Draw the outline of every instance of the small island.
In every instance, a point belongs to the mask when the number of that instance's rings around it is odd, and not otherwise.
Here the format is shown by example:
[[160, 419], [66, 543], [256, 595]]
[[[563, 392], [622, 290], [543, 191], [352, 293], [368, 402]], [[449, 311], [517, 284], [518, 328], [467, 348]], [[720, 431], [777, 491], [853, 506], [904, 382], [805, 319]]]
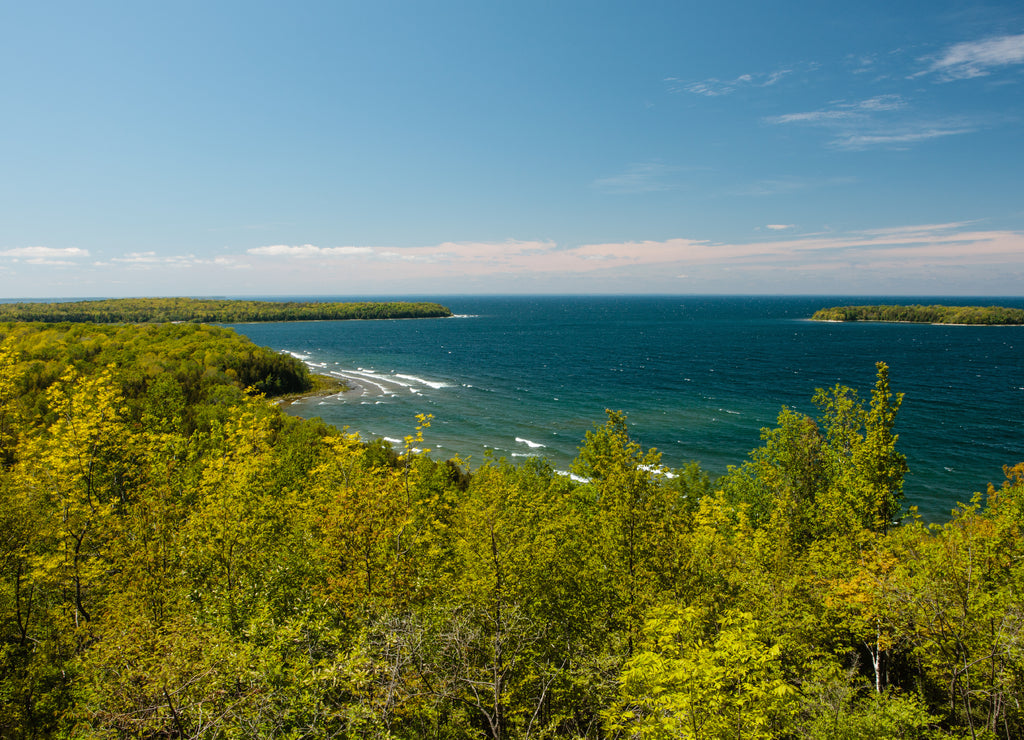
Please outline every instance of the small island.
[[862, 321], [942, 324], [955, 325], [1024, 325], [1024, 310], [997, 306], [895, 305], [865, 305], [826, 308], [815, 312], [810, 319], [814, 321], [852, 322]]
[[439, 318], [452, 316], [452, 312], [440, 304], [428, 302], [283, 302], [228, 299], [171, 298], [136, 298], [76, 301], [72, 302], [24, 302], [0, 304], [0, 321], [59, 323], [63, 322], [122, 323], [127, 324], [176, 322], [199, 323], [234, 323], [371, 319]]

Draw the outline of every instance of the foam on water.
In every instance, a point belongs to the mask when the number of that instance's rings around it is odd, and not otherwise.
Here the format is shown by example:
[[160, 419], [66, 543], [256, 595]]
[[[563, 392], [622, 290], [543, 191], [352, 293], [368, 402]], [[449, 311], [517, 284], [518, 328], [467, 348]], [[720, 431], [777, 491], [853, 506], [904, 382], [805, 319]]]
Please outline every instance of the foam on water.
[[449, 387], [448, 383], [436, 381], [430, 381], [416, 376], [398, 373], [396, 373], [394, 377], [410, 380], [416, 383], [427, 386], [435, 390], [443, 388]]

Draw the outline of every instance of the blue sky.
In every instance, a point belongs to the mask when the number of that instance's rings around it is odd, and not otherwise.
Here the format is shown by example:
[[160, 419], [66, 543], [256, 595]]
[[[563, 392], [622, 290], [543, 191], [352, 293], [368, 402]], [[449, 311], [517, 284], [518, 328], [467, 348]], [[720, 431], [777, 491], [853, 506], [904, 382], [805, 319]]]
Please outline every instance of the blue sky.
[[477, 293], [811, 293], [1021, 296], [1024, 277], [1024, 7], [1018, 2], [598, 2], [174, 2], [39, 2], [0, 4], [0, 296], [7, 297], [174, 295], [388, 295]]

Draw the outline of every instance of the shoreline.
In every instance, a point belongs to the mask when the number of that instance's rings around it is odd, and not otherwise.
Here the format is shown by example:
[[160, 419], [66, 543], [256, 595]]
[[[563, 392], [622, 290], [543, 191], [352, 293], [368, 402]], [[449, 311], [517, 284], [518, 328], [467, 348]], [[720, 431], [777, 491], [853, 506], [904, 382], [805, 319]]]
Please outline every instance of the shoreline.
[[330, 375], [319, 373], [310, 373], [314, 379], [314, 387], [307, 391], [285, 395], [269, 400], [284, 409], [304, 401], [315, 398], [327, 398], [333, 396], [361, 395], [364, 389], [357, 384], [347, 382]]

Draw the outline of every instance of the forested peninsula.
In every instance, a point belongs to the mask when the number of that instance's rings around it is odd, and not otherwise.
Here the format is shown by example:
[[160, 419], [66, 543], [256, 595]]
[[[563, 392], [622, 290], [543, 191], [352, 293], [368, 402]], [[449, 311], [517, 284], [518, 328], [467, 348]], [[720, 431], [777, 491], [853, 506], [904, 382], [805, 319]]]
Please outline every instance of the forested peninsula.
[[178, 297], [174, 298], [142, 298], [91, 300], [68, 302], [34, 302], [0, 303], [0, 321], [131, 323], [186, 322], [207, 323], [234, 323], [324, 320], [428, 318], [450, 317], [453, 312], [440, 304], [428, 302], [293, 302], [255, 301], [235, 299], [201, 299]]
[[839, 385], [816, 392], [813, 417], [783, 407], [756, 450], [714, 481], [696, 464], [667, 471], [658, 452], [631, 438], [626, 416], [612, 410], [584, 436], [570, 478], [536, 457], [520, 465], [487, 458], [475, 469], [429, 456], [431, 417], [411, 418], [409, 434], [397, 447], [283, 413], [264, 397], [301, 380], [302, 363], [257, 347], [228, 329], [187, 324], [113, 326], [0, 324], [0, 737], [167, 738], [676, 738], [1016, 738], [1024, 735], [1024, 463], [1006, 469], [1006, 480], [959, 505], [946, 523], [927, 526], [903, 506], [902, 485], [907, 466], [893, 430], [902, 399], [882, 362], [867, 393]]
[[826, 308], [815, 312], [810, 320], [819, 321], [853, 322], [860, 321], [974, 325], [1024, 325], [1024, 310], [997, 306], [893, 305], [864, 305]]

